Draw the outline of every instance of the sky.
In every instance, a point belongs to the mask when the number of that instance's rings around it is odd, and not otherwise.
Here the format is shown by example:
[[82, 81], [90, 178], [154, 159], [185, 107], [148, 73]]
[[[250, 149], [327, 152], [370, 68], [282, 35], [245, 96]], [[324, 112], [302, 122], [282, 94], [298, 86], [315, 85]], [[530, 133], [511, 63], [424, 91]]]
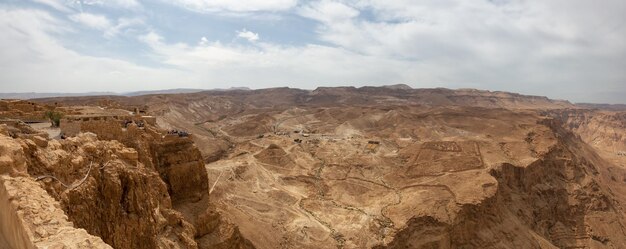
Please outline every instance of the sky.
[[516, 92], [578, 102], [626, 103], [626, 0], [557, 0], [541, 1], [519, 0], [325, 0], [317, 1], [281, 0], [0, 0], [0, 92], [83, 92], [106, 91], [122, 92], [179, 88], [197, 88], [204, 89], [238, 87], [263, 88], [284, 86], [311, 89], [321, 86], [353, 86], [403, 84], [416, 88], [470, 88]]

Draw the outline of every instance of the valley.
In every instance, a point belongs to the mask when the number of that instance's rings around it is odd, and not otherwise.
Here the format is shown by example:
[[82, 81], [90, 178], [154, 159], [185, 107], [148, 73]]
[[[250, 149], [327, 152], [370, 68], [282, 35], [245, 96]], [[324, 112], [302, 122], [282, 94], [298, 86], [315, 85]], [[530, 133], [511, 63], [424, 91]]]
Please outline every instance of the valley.
[[[32, 100], [35, 105], [66, 113], [59, 129], [51, 133], [49, 126], [5, 122], [2, 135], [17, 146], [0, 173], [33, 179], [54, 198], [76, 227], [86, 231], [114, 248], [620, 248], [626, 246], [626, 219], [623, 205], [626, 201], [626, 138], [624, 134], [626, 115], [620, 110], [597, 109], [542, 97], [467, 89], [412, 89], [402, 85], [383, 87], [343, 87], [306, 90], [283, 88], [126, 96], [64, 97]], [[8, 112], [13, 120], [26, 116], [28, 112]], [[43, 175], [54, 175], [59, 179], [37, 180]]]

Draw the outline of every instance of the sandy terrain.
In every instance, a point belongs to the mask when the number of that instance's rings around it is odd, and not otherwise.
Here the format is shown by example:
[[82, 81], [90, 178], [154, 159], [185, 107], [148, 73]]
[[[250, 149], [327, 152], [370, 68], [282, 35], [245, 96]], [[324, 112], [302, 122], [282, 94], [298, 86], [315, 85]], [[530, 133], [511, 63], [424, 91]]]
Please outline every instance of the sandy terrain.
[[[540, 156], [532, 153], [531, 148], [544, 154], [554, 142], [547, 127], [535, 124], [539, 117], [531, 115], [520, 116], [507, 111], [469, 110], [442, 109], [432, 112], [419, 108], [404, 109], [401, 117], [391, 108], [330, 108], [307, 111], [288, 109], [274, 115], [270, 120], [282, 120], [275, 132], [265, 132], [263, 138], [256, 136], [229, 137], [235, 144], [229, 157], [207, 165], [210, 180], [220, 178], [211, 197], [221, 205], [216, 205], [240, 226], [241, 232], [260, 248], [293, 247], [319, 248], [321, 244], [327, 247], [362, 248], [388, 243], [416, 215], [435, 217], [440, 221], [453, 223], [463, 205], [481, 203], [495, 194], [497, 181], [489, 174], [490, 170], [504, 163], [530, 163]], [[524, 141], [529, 133], [538, 134], [536, 144], [530, 144]], [[480, 126], [496, 116], [500, 122], [491, 122], [490, 128]], [[238, 133], [226, 124], [221, 129]], [[420, 115], [427, 118], [410, 119], [405, 117]], [[250, 117], [243, 120], [248, 123], [256, 117]], [[268, 233], [258, 233], [259, 226]], [[361, 115], [340, 115], [357, 112]]]
[[37, 130], [39, 130], [47, 133], [50, 138], [59, 138], [60, 134], [60, 128], [56, 127], [52, 127], [50, 123], [33, 123], [29, 125]]

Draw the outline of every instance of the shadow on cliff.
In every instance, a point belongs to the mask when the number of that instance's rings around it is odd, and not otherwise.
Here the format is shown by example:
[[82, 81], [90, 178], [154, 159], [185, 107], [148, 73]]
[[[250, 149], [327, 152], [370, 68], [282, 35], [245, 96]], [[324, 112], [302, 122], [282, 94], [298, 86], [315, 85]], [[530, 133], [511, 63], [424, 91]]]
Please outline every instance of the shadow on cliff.
[[495, 195], [478, 205], [464, 205], [452, 224], [447, 224], [430, 217], [413, 217], [388, 246], [376, 248], [582, 248], [626, 248], [626, 234], [624, 213], [619, 202], [613, 196], [610, 189], [601, 182], [598, 167], [604, 167], [606, 163], [586, 144], [570, 132], [565, 131], [558, 122], [548, 119], [541, 123], [552, 129], [559, 142], [536, 161], [524, 167], [508, 164], [503, 164], [491, 170], [491, 175], [498, 180], [498, 190]]

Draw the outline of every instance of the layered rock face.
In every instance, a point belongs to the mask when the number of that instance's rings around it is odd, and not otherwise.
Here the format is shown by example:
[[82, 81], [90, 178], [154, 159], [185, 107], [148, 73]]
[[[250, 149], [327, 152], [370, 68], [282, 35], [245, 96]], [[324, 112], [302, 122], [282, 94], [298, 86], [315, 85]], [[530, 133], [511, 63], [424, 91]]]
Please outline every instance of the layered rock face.
[[87, 133], [75, 138], [71, 138], [62, 142], [52, 141], [45, 148], [30, 144], [25, 154], [30, 157], [29, 173], [42, 181], [51, 195], [59, 200], [70, 219], [79, 227], [84, 228], [92, 234], [96, 235], [115, 248], [187, 248], [195, 246], [193, 226], [184, 220], [181, 214], [173, 210], [166, 184], [161, 181], [159, 174], [137, 161], [137, 153], [117, 142], [99, 141], [95, 135]]
[[[165, 183], [166, 188], [155, 191], [158, 193], [167, 192], [171, 200], [170, 206], [179, 211], [183, 218], [195, 228], [192, 234], [201, 249], [222, 246], [237, 246], [248, 247], [247, 241], [238, 234], [238, 230], [220, 215], [209, 200], [208, 191], [208, 179], [202, 156], [190, 137], [168, 133], [140, 119], [131, 123], [127, 120], [109, 118], [105, 121], [90, 120], [85, 123], [79, 123], [82, 131], [91, 132], [97, 135], [99, 139], [118, 141], [129, 147], [135, 149], [125, 153], [128, 157], [138, 161], [161, 178], [160, 182]], [[142, 122], [141, 126], [134, 122]]]
[[168, 186], [169, 193], [173, 198], [175, 202], [193, 199], [198, 200], [206, 197], [208, 193], [208, 180], [202, 157], [199, 151], [190, 139], [183, 139], [173, 138], [164, 140], [151, 145], [151, 154], [158, 171]]
[[[53, 198], [32, 178], [28, 176], [28, 159], [24, 151], [28, 145], [22, 140], [12, 138], [21, 134], [15, 132], [21, 129], [0, 124], [0, 248], [72, 248], [97, 248], [106, 249], [111, 247], [103, 242], [101, 238], [89, 234], [83, 229], [77, 229], [61, 208], [59, 202]], [[30, 146], [37, 146], [32, 140], [28, 140]], [[39, 142], [42, 137], [33, 137]], [[9, 132], [14, 137], [9, 137]]]
[[545, 113], [554, 117], [562, 122], [564, 127], [569, 130], [580, 136], [584, 141], [598, 149], [608, 151], [614, 154], [626, 151], [626, 112], [614, 111], [608, 111], [581, 109], [567, 109], [563, 110], [556, 110]]
[[[37, 185], [37, 181], [58, 201], [74, 226], [86, 229], [91, 234], [99, 237], [114, 248], [228, 248], [235, 247], [248, 248], [252, 246], [238, 233], [238, 229], [222, 218], [209, 201], [208, 190], [208, 180], [200, 153], [189, 138], [163, 135], [155, 128], [143, 129], [134, 126], [120, 132], [117, 138], [139, 149], [130, 148], [117, 141], [100, 140], [95, 133], [85, 133], [63, 140], [54, 140], [20, 133], [20, 128], [4, 129], [17, 132], [14, 137], [0, 136], [2, 156], [0, 171], [4, 174], [22, 175]], [[133, 141], [129, 136], [136, 136]]]

